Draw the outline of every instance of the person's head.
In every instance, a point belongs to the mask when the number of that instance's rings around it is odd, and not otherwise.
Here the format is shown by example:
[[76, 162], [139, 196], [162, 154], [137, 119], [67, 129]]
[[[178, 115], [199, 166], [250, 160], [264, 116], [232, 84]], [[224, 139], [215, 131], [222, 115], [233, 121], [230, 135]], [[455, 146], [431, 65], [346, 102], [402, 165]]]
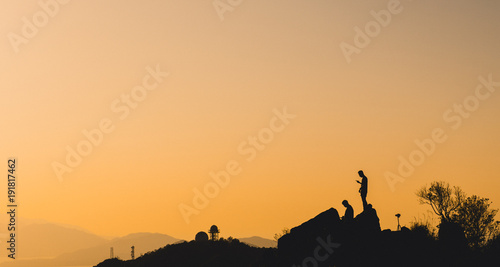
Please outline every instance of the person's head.
[[372, 208], [372, 204], [368, 204], [367, 207], [368, 210], [371, 210]]
[[343, 200], [342, 203], [346, 208], [349, 204], [347, 200]]
[[358, 174], [360, 177], [364, 177], [364, 174], [362, 170], [361, 170], [357, 172], [359, 173]]

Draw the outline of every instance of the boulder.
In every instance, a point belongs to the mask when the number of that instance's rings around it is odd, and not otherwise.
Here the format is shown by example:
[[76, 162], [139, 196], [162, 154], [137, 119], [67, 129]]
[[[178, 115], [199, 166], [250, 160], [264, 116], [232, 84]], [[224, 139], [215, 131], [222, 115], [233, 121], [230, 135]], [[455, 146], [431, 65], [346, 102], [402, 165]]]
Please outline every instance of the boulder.
[[361, 213], [356, 216], [354, 220], [355, 225], [354, 229], [355, 228], [358, 233], [365, 234], [376, 233], [381, 231], [381, 229], [379, 219], [377, 213], [375, 209], [373, 209], [371, 205], [367, 205], [369, 206]]
[[[330, 208], [311, 219], [296, 227], [292, 228], [289, 234], [285, 235], [278, 240], [278, 251], [282, 265], [283, 266], [294, 266], [292, 265], [302, 266], [303, 261], [308, 261], [315, 266], [316, 266], [312, 261], [316, 260], [317, 267], [318, 266], [329, 266], [321, 264], [328, 264], [329, 261], [325, 260], [321, 261], [315, 258], [315, 250], [324, 243], [333, 242], [338, 239], [342, 227], [339, 215], [336, 209]], [[328, 252], [324, 250], [320, 253], [322, 255]]]

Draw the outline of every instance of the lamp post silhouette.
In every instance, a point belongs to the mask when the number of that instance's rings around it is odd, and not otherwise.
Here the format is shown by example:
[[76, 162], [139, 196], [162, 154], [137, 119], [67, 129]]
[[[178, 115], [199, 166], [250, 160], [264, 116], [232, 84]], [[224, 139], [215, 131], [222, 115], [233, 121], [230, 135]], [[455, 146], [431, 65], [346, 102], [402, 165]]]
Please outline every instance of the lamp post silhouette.
[[401, 215], [402, 214], [398, 213], [394, 215], [397, 217], [398, 224], [397, 229], [397, 231], [399, 231], [401, 230], [401, 228], [400, 224], [399, 219]]

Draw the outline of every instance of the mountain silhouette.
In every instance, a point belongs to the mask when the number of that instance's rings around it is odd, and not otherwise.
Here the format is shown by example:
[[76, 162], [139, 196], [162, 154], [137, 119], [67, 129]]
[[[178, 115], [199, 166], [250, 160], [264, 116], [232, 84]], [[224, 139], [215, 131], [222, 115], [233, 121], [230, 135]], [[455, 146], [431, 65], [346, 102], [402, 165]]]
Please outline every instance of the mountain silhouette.
[[63, 254], [90, 247], [104, 244], [109, 241], [99, 236], [83, 231], [49, 223], [44, 223], [40, 224], [31, 224], [22, 227], [22, 236], [20, 236], [20, 246], [22, 246], [22, 253], [18, 254], [21, 258], [18, 259], [37, 258], [52, 258]]
[[240, 241], [251, 246], [266, 248], [276, 248], [277, 246], [277, 242], [274, 240], [264, 238], [257, 236], [251, 236], [253, 237], [243, 238], [238, 238], [239, 240]]
[[136, 257], [164, 246], [168, 244], [172, 244], [181, 240], [168, 235], [153, 233], [136, 233], [114, 239], [102, 245], [64, 254], [56, 258], [55, 261], [75, 265], [90, 265], [104, 260], [110, 257], [110, 248], [113, 247], [114, 252], [114, 256], [124, 259], [130, 259], [131, 246], [135, 246], [135, 251]]

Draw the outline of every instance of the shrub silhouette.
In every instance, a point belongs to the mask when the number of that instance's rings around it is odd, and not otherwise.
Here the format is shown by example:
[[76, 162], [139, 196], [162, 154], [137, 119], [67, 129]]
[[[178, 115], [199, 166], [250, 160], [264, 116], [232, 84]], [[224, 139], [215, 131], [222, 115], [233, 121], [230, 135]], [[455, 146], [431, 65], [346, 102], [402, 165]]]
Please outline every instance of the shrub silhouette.
[[451, 188], [449, 183], [441, 182], [433, 182], [428, 188], [425, 186], [416, 193], [421, 204], [428, 204], [434, 213], [439, 216], [440, 221], [439, 230], [439, 239], [443, 242], [450, 246], [460, 247], [464, 240], [471, 247], [477, 249], [486, 244], [488, 240], [497, 230], [498, 221], [493, 220], [498, 210], [490, 209], [490, 204], [489, 199], [476, 196], [466, 197], [465, 193], [458, 187]]

